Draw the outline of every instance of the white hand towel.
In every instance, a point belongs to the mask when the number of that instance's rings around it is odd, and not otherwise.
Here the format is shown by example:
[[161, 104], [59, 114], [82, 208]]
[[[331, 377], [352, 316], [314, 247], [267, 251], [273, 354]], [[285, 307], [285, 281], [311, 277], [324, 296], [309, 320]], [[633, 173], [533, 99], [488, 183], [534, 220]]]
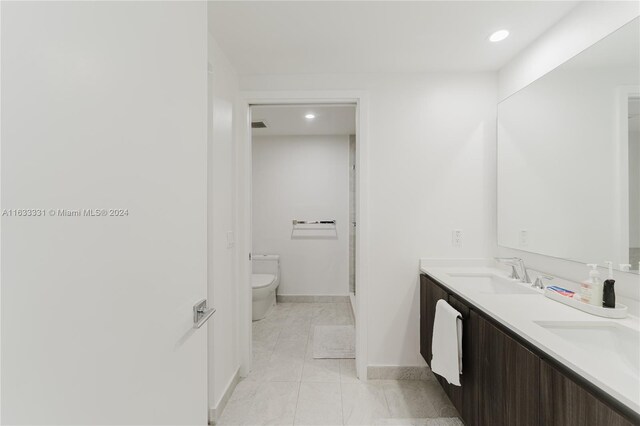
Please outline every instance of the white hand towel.
[[443, 377], [451, 384], [460, 386], [460, 380], [459, 375], [462, 374], [462, 317], [460, 313], [448, 304], [445, 300], [442, 299], [437, 301], [433, 331], [432, 344], [432, 353], [431, 368], [433, 372], [438, 374]]

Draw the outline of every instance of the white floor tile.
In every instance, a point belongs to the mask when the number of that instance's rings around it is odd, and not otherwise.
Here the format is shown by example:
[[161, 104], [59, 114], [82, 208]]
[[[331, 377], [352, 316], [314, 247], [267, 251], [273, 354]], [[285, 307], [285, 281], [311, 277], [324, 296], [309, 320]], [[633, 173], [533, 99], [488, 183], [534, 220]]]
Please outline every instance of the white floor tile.
[[340, 382], [340, 364], [338, 359], [305, 359], [302, 376], [302, 382]]
[[358, 383], [361, 381], [357, 377], [355, 359], [339, 359], [340, 367], [340, 381], [343, 383]]
[[375, 419], [382, 418], [389, 418], [390, 414], [382, 385], [378, 384], [362, 383], [344, 383], [341, 385], [342, 391], [343, 415], [343, 421], [345, 425], [371, 425]]
[[390, 411], [391, 417], [396, 418], [433, 418], [439, 416], [430, 399], [430, 393], [426, 386], [427, 382], [421, 381], [398, 381], [385, 380], [381, 381]]
[[437, 417], [446, 418], [459, 417], [459, 414], [442, 388], [437, 381], [428, 380], [421, 382], [423, 385], [427, 392], [428, 398], [435, 410]]
[[255, 394], [253, 403], [247, 416], [246, 425], [256, 426], [269, 425], [292, 425], [295, 413], [299, 387], [299, 382], [265, 382], [260, 385]]
[[246, 380], [242, 380], [237, 385], [234, 391], [226, 405], [221, 416], [217, 421], [217, 425], [224, 426], [239, 426], [247, 424], [249, 410], [253, 403], [254, 397], [260, 384], [258, 382]]
[[320, 425], [439, 426], [462, 426], [457, 412], [436, 380], [375, 380], [364, 382], [357, 379], [354, 359], [313, 359], [313, 326], [318, 325], [353, 325], [348, 303], [285, 303], [276, 305], [265, 319], [252, 323], [253, 337], [253, 365], [249, 376], [238, 384], [217, 424], [221, 426], [296, 425]]
[[279, 358], [293, 358], [304, 359], [306, 354], [307, 346], [307, 340], [302, 340], [298, 341], [294, 340], [279, 340], [276, 344], [273, 351], [271, 355], [271, 359]]
[[302, 358], [288, 357], [279, 357], [273, 358], [272, 356], [266, 367], [261, 381], [267, 381], [272, 382], [276, 381], [285, 382], [299, 382], [301, 379], [304, 361]]
[[342, 412], [341, 389], [340, 383], [329, 383], [301, 382], [294, 424], [297, 425], [320, 425], [325, 426], [342, 425]]

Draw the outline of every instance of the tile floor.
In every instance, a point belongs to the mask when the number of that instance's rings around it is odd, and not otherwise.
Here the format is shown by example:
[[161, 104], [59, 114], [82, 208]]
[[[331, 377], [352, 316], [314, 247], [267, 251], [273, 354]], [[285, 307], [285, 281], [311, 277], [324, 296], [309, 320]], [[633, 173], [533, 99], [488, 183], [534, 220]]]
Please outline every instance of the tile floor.
[[253, 323], [253, 365], [251, 373], [239, 383], [230, 398], [217, 424], [221, 426], [242, 425], [358, 425], [381, 426], [409, 425], [434, 426], [453, 426], [462, 425], [455, 410], [435, 379], [425, 380], [371, 380], [364, 382], [357, 380], [355, 370], [355, 359], [313, 359], [313, 326], [318, 325], [348, 325], [354, 323], [350, 305], [346, 303], [281, 303], [276, 306], [265, 319]]

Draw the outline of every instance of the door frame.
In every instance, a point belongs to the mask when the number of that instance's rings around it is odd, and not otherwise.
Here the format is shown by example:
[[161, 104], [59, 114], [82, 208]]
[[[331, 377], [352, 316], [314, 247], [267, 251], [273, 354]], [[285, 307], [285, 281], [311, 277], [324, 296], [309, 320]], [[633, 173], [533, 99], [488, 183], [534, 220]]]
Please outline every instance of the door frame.
[[285, 104], [356, 104], [356, 219], [357, 227], [356, 250], [356, 366], [358, 378], [366, 381], [368, 360], [367, 333], [367, 307], [369, 259], [369, 151], [368, 94], [363, 91], [247, 91], [240, 93], [236, 108], [238, 142], [236, 148], [237, 186], [236, 190], [237, 222], [237, 273], [239, 290], [239, 331], [240, 375], [246, 377], [251, 370], [252, 356], [252, 317], [251, 266], [249, 255], [252, 251], [251, 192], [252, 167], [251, 111], [250, 107], [254, 105]]
[[629, 248], [630, 244], [629, 227], [629, 168], [628, 157], [629, 153], [628, 122], [628, 108], [629, 100], [640, 97], [640, 86], [622, 86], [617, 88], [616, 101], [616, 120], [614, 140], [614, 159], [613, 170], [615, 170], [614, 203], [614, 209], [618, 210], [615, 216], [619, 220], [614, 223], [615, 233], [615, 248], [617, 252], [615, 256], [619, 263], [629, 264]]

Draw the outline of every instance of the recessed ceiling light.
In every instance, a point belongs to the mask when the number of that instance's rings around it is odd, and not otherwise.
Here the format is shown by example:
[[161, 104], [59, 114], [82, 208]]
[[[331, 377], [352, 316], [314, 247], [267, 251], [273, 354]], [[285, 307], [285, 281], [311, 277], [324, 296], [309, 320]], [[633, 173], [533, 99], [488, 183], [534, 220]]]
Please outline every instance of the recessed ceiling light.
[[315, 115], [311, 113], [307, 114], [305, 116], [306, 119], [314, 119], [315, 117]]
[[509, 36], [509, 31], [507, 30], [501, 30], [494, 32], [488, 39], [492, 42], [497, 42], [501, 41], [505, 39]]

